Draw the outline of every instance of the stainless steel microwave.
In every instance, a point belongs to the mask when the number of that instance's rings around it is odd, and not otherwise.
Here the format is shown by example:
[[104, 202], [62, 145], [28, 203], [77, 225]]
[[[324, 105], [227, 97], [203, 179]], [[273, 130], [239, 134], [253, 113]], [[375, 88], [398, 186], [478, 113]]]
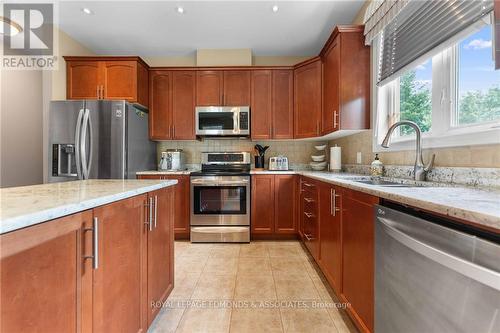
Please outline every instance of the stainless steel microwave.
[[196, 136], [250, 136], [250, 106], [201, 106], [195, 108], [195, 114]]

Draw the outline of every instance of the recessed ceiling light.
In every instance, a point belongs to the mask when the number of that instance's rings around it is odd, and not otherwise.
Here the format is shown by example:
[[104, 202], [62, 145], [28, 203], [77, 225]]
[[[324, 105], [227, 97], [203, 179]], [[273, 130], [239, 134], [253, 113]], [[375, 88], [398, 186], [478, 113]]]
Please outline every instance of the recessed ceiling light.
[[93, 11], [88, 8], [82, 8], [82, 10], [81, 8], [82, 12], [88, 15], [94, 14], [93, 13]]
[[272, 10], [274, 13], [278, 12], [279, 7], [276, 5], [275, 4], [272, 8]]
[[179, 6], [178, 5], [177, 9], [176, 9], [179, 14], [183, 14], [184, 12], [184, 11], [183, 7]]

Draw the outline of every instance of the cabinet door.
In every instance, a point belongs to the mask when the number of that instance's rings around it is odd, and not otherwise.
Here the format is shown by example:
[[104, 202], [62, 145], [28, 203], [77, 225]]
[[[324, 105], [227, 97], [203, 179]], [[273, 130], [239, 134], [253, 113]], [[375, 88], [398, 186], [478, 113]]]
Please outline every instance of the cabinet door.
[[67, 61], [66, 65], [67, 67], [67, 99], [99, 99], [100, 79], [100, 67], [98, 61]]
[[174, 71], [172, 74], [172, 112], [173, 138], [180, 140], [195, 140], [195, 110], [196, 88], [196, 72], [192, 71]]
[[150, 97], [149, 122], [149, 134], [151, 139], [156, 140], [167, 140], [172, 138], [172, 121], [171, 119], [172, 115], [171, 108], [172, 74], [170, 71], [158, 70], [150, 71], [149, 76]]
[[282, 233], [295, 234], [297, 230], [295, 213], [296, 179], [295, 175], [275, 175], [274, 185], [275, 187], [275, 233]]
[[261, 139], [269, 139], [273, 136], [271, 132], [272, 126], [272, 71], [268, 70], [252, 70], [251, 93], [251, 137], [256, 140]]
[[174, 187], [175, 193], [174, 225], [175, 239], [189, 239], [190, 231], [190, 176], [179, 175], [181, 176], [162, 176], [162, 179], [176, 179], [179, 183]]
[[224, 71], [224, 80], [223, 101], [223, 105], [230, 106], [246, 106], [250, 105], [251, 100], [250, 96], [251, 76], [251, 71], [246, 70], [240, 71], [233, 70], [235, 71]]
[[378, 203], [378, 198], [352, 190], [344, 189], [342, 201], [342, 237], [343, 247], [342, 251], [343, 261], [342, 295], [351, 305], [348, 309], [356, 320], [355, 323], [363, 330], [367, 330], [373, 333], [374, 323], [374, 210], [374, 205]]
[[321, 100], [322, 95], [321, 88], [321, 61], [319, 59], [313, 62], [295, 69], [294, 78], [294, 111], [295, 115], [294, 132], [294, 138], [300, 138], [314, 137], [320, 135], [321, 110], [322, 101]]
[[0, 296], [1, 305], [0, 309], [1, 317], [0, 332], [87, 332], [92, 329], [91, 325], [84, 326], [82, 322], [89, 320], [85, 313], [88, 303], [84, 307], [84, 301], [89, 299], [88, 295], [92, 295], [92, 270], [91, 261], [82, 258], [86, 255], [92, 255], [91, 248], [84, 247], [86, 237], [92, 239], [92, 233], [83, 233], [85, 222], [91, 223], [92, 215], [89, 211], [57, 219], [44, 223], [8, 233], [0, 236], [1, 276], [0, 282], [2, 289]]
[[174, 191], [172, 187], [149, 193], [149, 198], [153, 199], [154, 207], [153, 217], [154, 221], [152, 229], [148, 231], [147, 252], [147, 274], [148, 278], [147, 291], [148, 326], [153, 321], [161, 308], [160, 306], [153, 306], [153, 304], [158, 304], [166, 300], [173, 287], [174, 279], [174, 269], [173, 260], [174, 244], [173, 233]]
[[340, 120], [339, 96], [340, 86], [339, 82], [340, 74], [340, 45], [338, 44], [340, 37], [337, 37], [323, 57], [323, 104], [322, 127], [322, 134], [325, 135], [341, 128], [339, 124]]
[[[292, 139], [294, 134], [293, 94], [293, 70], [273, 70], [272, 77], [272, 135], [274, 139]], [[252, 114], [254, 111], [252, 108]]]
[[251, 228], [252, 234], [268, 234], [270, 235], [274, 233], [275, 204], [274, 203], [274, 175], [256, 175], [252, 177], [252, 195]]
[[102, 62], [102, 83], [104, 87], [104, 99], [126, 100], [134, 102], [137, 101], [137, 61], [128, 61], [118, 60], [116, 61], [108, 61]]
[[217, 106], [222, 105], [223, 75], [223, 71], [211, 70], [205, 71], [197, 71], [196, 86], [196, 106]]
[[147, 323], [146, 304], [147, 244], [147, 232], [145, 206], [147, 195], [141, 195], [96, 208], [93, 216], [98, 219], [99, 225], [98, 255], [99, 259], [99, 267], [94, 270], [93, 308], [94, 332], [145, 332]]
[[340, 189], [329, 184], [325, 183], [321, 183], [320, 188], [320, 265], [327, 279], [337, 293], [340, 294], [341, 290], [342, 267], [341, 244], [341, 202]]

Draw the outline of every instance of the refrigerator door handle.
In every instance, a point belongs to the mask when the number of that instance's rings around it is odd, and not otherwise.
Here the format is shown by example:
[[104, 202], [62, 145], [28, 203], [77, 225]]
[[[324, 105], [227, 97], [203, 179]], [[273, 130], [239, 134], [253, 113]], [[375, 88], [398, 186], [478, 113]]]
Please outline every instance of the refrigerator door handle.
[[75, 158], [77, 170], [77, 174], [79, 180], [83, 178], [83, 173], [81, 161], [81, 153], [80, 148], [81, 136], [81, 132], [82, 120], [84, 112], [84, 109], [80, 109], [77, 119], [76, 123], [75, 134]]
[[88, 118], [89, 140], [89, 151], [88, 160], [86, 168], [87, 179], [89, 178], [91, 166], [92, 165], [93, 149], [93, 138], [94, 140], [93, 134], [92, 123], [90, 115], [90, 111], [87, 109]]
[[85, 112], [83, 118], [83, 126], [81, 131], [80, 146], [81, 163], [82, 167], [83, 175], [83, 179], [88, 179], [87, 166], [87, 160], [86, 143], [87, 137], [88, 123], [89, 113], [88, 109], [85, 109]]

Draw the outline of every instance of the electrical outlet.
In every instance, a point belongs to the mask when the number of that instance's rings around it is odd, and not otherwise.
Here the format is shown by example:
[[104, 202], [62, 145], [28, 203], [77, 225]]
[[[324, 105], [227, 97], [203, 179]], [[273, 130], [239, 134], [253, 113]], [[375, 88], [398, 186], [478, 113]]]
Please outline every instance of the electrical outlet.
[[361, 164], [362, 162], [362, 154], [361, 152], [357, 152], [356, 159], [357, 164]]

